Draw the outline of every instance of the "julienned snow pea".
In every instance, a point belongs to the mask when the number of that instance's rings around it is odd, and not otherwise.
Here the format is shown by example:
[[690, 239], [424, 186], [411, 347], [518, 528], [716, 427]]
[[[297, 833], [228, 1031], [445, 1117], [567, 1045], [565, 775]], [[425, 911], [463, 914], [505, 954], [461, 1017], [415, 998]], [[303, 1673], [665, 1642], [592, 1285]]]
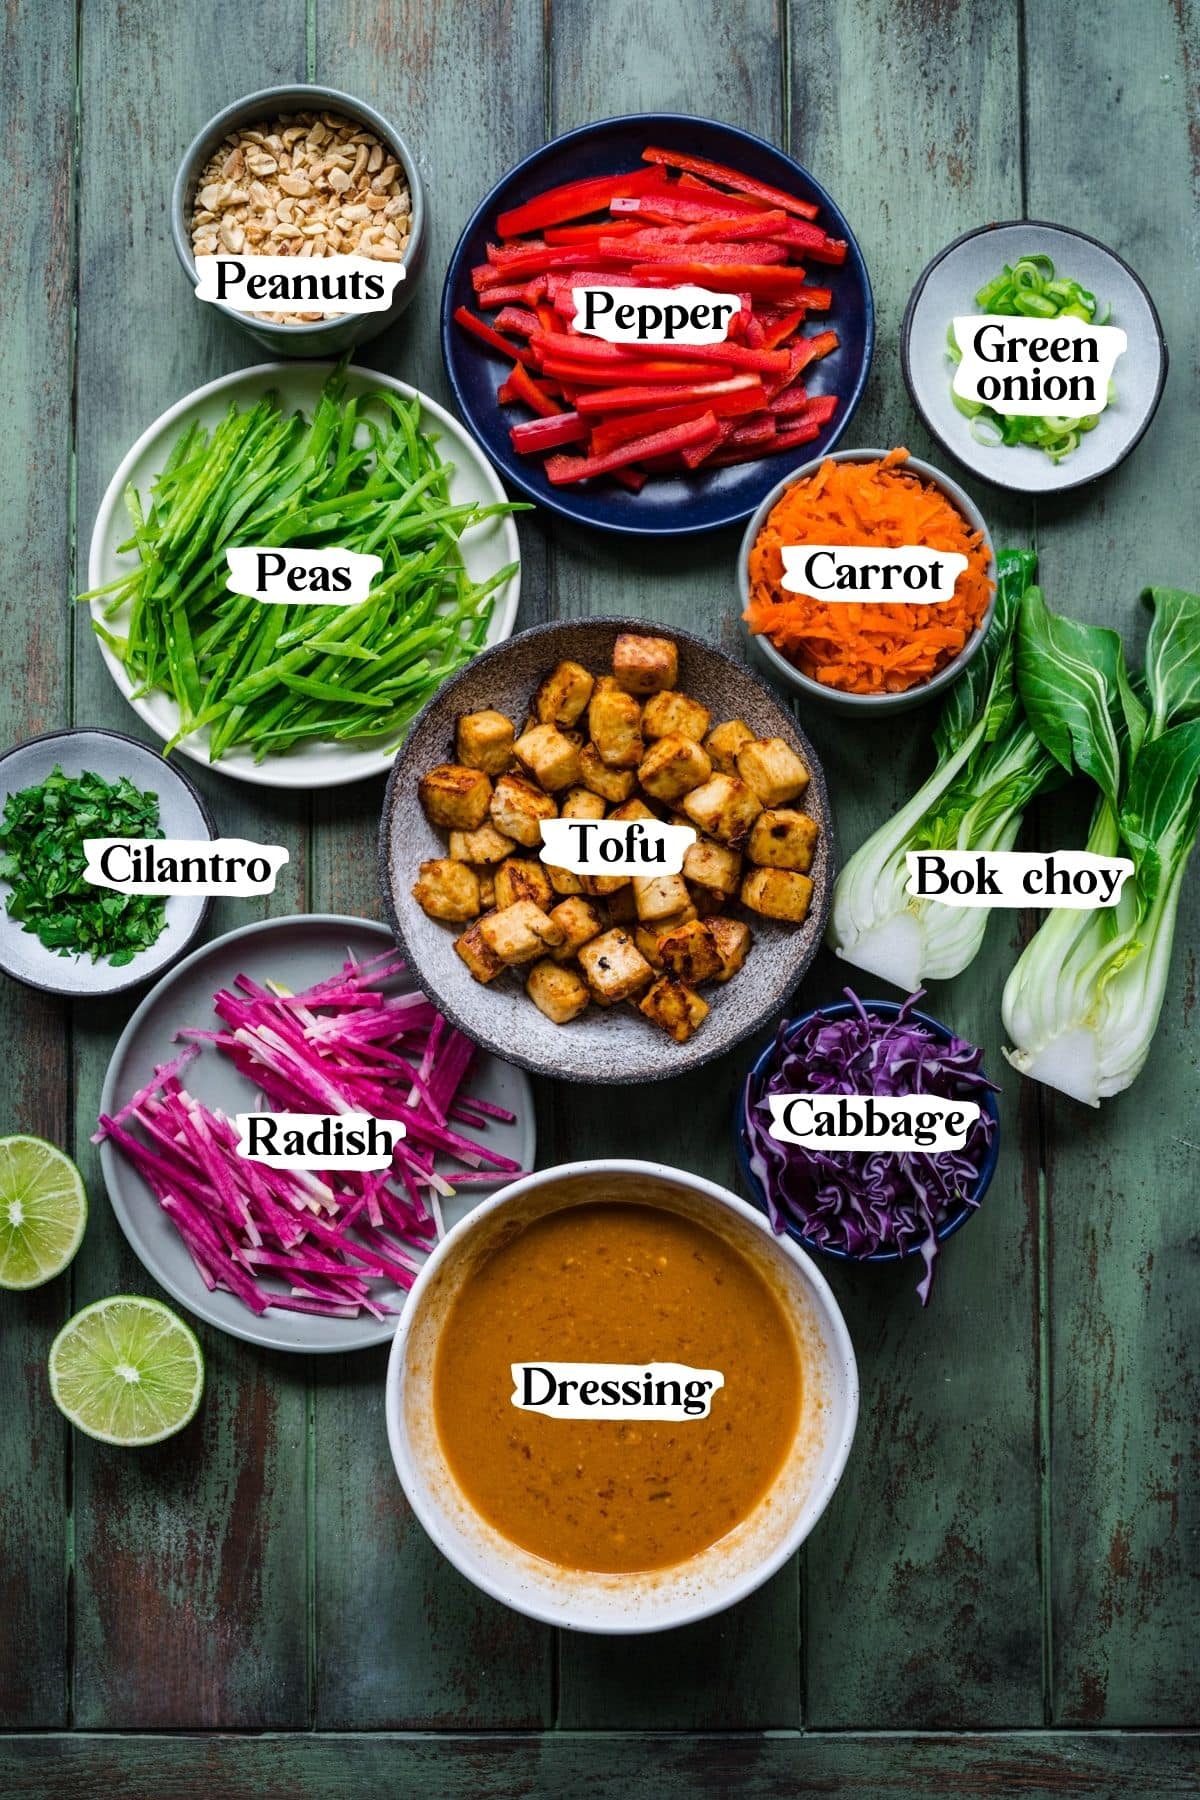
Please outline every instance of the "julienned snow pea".
[[[310, 421], [298, 412], [286, 416], [273, 393], [246, 409], [234, 405], [211, 431], [195, 422], [179, 436], [146, 504], [132, 486], [125, 493], [134, 533], [121, 550], [138, 552], [138, 568], [81, 599], [105, 598], [104, 617], [94, 628], [127, 668], [137, 695], [164, 690], [179, 708], [179, 727], [166, 749], [207, 728], [210, 761], [243, 747], [258, 761], [308, 740], [370, 740], [391, 748], [436, 687], [483, 646], [496, 591], [514, 574], [515, 563], [476, 584], [467, 575], [458, 541], [467, 529], [514, 506], [452, 503], [448, 489], [453, 470], [420, 427], [420, 405], [383, 390], [353, 398], [341, 368], [329, 377]], [[227, 549], [244, 546], [335, 547], [380, 555], [384, 564], [366, 599], [354, 605], [266, 604], [227, 589]]]

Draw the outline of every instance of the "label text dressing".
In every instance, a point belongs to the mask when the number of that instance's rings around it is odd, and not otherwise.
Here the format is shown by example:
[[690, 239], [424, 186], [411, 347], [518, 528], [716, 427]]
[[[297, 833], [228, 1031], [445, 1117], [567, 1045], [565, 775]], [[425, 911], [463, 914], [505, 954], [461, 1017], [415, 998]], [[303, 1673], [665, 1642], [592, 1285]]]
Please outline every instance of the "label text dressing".
[[674, 1363], [628, 1364], [604, 1363], [545, 1363], [517, 1362], [510, 1365], [514, 1388], [511, 1400], [514, 1407], [563, 1419], [584, 1420], [615, 1412], [624, 1420], [682, 1421], [708, 1417], [713, 1394], [725, 1385], [723, 1372]]

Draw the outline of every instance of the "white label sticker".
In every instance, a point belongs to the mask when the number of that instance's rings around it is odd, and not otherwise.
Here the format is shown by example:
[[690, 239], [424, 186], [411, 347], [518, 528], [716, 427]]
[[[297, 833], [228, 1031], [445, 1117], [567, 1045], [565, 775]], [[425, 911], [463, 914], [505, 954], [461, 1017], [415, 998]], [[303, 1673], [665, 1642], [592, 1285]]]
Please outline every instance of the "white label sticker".
[[834, 1151], [859, 1150], [920, 1150], [931, 1153], [961, 1149], [981, 1110], [978, 1103], [930, 1095], [903, 1096], [772, 1094], [767, 1096], [772, 1118], [769, 1135], [779, 1142]]
[[905, 853], [909, 876], [905, 891], [916, 898], [933, 899], [955, 907], [1036, 907], [1084, 910], [1116, 906], [1124, 881], [1133, 871], [1133, 862], [1126, 858], [1107, 858], [1085, 851], [1030, 852], [1000, 851], [985, 853], [956, 850]]
[[1002, 416], [1078, 417], [1100, 413], [1108, 404], [1108, 386], [1117, 357], [1127, 349], [1127, 334], [1119, 327], [1094, 325], [1068, 315], [1048, 320], [1016, 316], [964, 315], [954, 317], [955, 338], [962, 355], [952, 379], [953, 392], [967, 400], [983, 403]]
[[876, 601], [935, 603], [953, 599], [957, 578], [968, 568], [968, 558], [964, 554], [911, 545], [893, 548], [815, 544], [780, 546], [784, 572], [781, 584], [785, 590], [833, 602]]
[[541, 821], [542, 862], [583, 876], [679, 874], [687, 851], [696, 840], [697, 834], [692, 827], [661, 823], [655, 819], [622, 821], [562, 818]]
[[273, 604], [353, 605], [367, 599], [371, 582], [384, 566], [378, 554], [331, 548], [292, 549], [247, 546], [227, 549], [227, 588], [235, 593]]
[[725, 341], [731, 323], [741, 310], [741, 299], [692, 285], [669, 288], [610, 287], [598, 284], [571, 289], [575, 312], [573, 321], [576, 331], [615, 343], [705, 345]]
[[340, 313], [384, 312], [391, 304], [394, 287], [405, 278], [405, 264], [352, 255], [327, 255], [309, 258], [290, 256], [242, 256], [220, 253], [196, 257], [195, 295], [200, 300], [229, 305], [240, 312], [321, 311], [333, 307]]
[[725, 1386], [723, 1372], [674, 1363], [631, 1364], [563, 1362], [516, 1362], [510, 1365], [514, 1388], [510, 1401], [514, 1407], [562, 1419], [581, 1420], [618, 1416], [622, 1421], [656, 1421], [679, 1422], [708, 1417], [714, 1393]]
[[291, 859], [287, 848], [234, 838], [194, 840], [117, 838], [84, 839], [86, 881], [95, 886], [135, 895], [200, 895], [246, 897], [273, 893], [278, 871]]
[[287, 1170], [384, 1170], [390, 1166], [396, 1143], [406, 1135], [406, 1126], [397, 1120], [383, 1123], [371, 1115], [355, 1112], [333, 1115], [281, 1113], [239, 1113], [234, 1117], [239, 1136], [237, 1154], [249, 1160]]

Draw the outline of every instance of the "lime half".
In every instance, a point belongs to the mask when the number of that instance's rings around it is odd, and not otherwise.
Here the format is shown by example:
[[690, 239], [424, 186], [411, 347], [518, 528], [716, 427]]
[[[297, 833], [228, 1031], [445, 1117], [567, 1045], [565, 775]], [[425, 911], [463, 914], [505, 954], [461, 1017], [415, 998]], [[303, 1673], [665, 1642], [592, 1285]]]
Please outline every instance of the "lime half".
[[204, 1388], [204, 1360], [196, 1335], [173, 1310], [154, 1298], [119, 1296], [96, 1301], [67, 1321], [50, 1348], [49, 1369], [52, 1396], [65, 1416], [85, 1433], [104, 1442], [128, 1446], [153, 1444], [176, 1433], [194, 1417]]
[[82, 1179], [75, 1165], [61, 1151], [45, 1141], [29, 1136], [0, 1137], [0, 1289], [32, 1289], [58, 1276], [70, 1263], [82, 1242], [87, 1220], [87, 1198]]

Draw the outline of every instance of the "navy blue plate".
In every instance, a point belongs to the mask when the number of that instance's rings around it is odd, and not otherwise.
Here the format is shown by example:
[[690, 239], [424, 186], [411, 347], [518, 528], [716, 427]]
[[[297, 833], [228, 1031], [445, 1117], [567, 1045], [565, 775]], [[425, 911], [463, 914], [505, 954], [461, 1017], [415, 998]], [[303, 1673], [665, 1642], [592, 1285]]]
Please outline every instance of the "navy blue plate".
[[463, 231], [450, 262], [443, 292], [441, 323], [444, 363], [459, 411], [507, 483], [549, 509], [579, 524], [637, 536], [672, 536], [717, 529], [745, 521], [786, 470], [790, 459], [783, 453], [754, 462], [677, 477], [651, 479], [637, 496], [606, 480], [569, 489], [552, 487], [542, 473], [540, 458], [517, 456], [509, 442], [509, 426], [530, 415], [520, 407], [500, 407], [495, 395], [508, 370], [501, 359], [454, 325], [452, 314], [460, 304], [477, 310], [469, 271], [486, 259], [486, 244], [495, 237], [495, 216], [552, 186], [587, 177], [641, 167], [642, 148], [654, 143], [723, 162], [819, 205], [820, 225], [849, 244], [846, 262], [839, 268], [812, 265], [811, 278], [833, 287], [834, 301], [828, 315], [814, 315], [811, 328], [835, 327], [840, 341], [836, 352], [811, 367], [813, 392], [837, 392], [842, 403], [828, 428], [790, 457], [797, 464], [830, 451], [843, 435], [860, 400], [871, 363], [875, 312], [865, 264], [851, 229], [834, 201], [804, 168], [775, 146], [734, 126], [687, 115], [648, 113], [615, 118], [581, 127], [550, 142], [518, 164], [486, 196]]
[[[748, 1107], [759, 1099], [763, 1079], [774, 1056], [776, 1040], [773, 1036], [750, 1070], [738, 1100], [734, 1133], [736, 1159], [752, 1200], [764, 1212], [768, 1211], [762, 1184], [751, 1169], [747, 1122]], [[1001, 1138], [998, 1096], [987, 1089], [981, 1091], [980, 1104], [996, 1125], [982, 1162], [971, 1203], [965, 1203], [943, 1221], [935, 1233], [939, 1245], [959, 1230], [977, 1210], [991, 1182], [998, 1160]], [[921, 1252], [918, 1244], [905, 1251], [881, 1251], [859, 1258], [844, 1250], [816, 1242], [780, 1210], [786, 1232], [807, 1251], [841, 1261], [876, 1265], [898, 1262]], [[816, 1008], [786, 1023], [785, 1028], [790, 1034], [817, 1017], [834, 1020], [858, 1009], [848, 1000]], [[902, 1004], [891, 1000], [865, 1000], [860, 1003], [866, 1012], [882, 1018], [895, 1018]], [[947, 1043], [956, 1035], [947, 1025], [922, 1012], [914, 1011], [909, 1017], [929, 1027], [942, 1042]]]

